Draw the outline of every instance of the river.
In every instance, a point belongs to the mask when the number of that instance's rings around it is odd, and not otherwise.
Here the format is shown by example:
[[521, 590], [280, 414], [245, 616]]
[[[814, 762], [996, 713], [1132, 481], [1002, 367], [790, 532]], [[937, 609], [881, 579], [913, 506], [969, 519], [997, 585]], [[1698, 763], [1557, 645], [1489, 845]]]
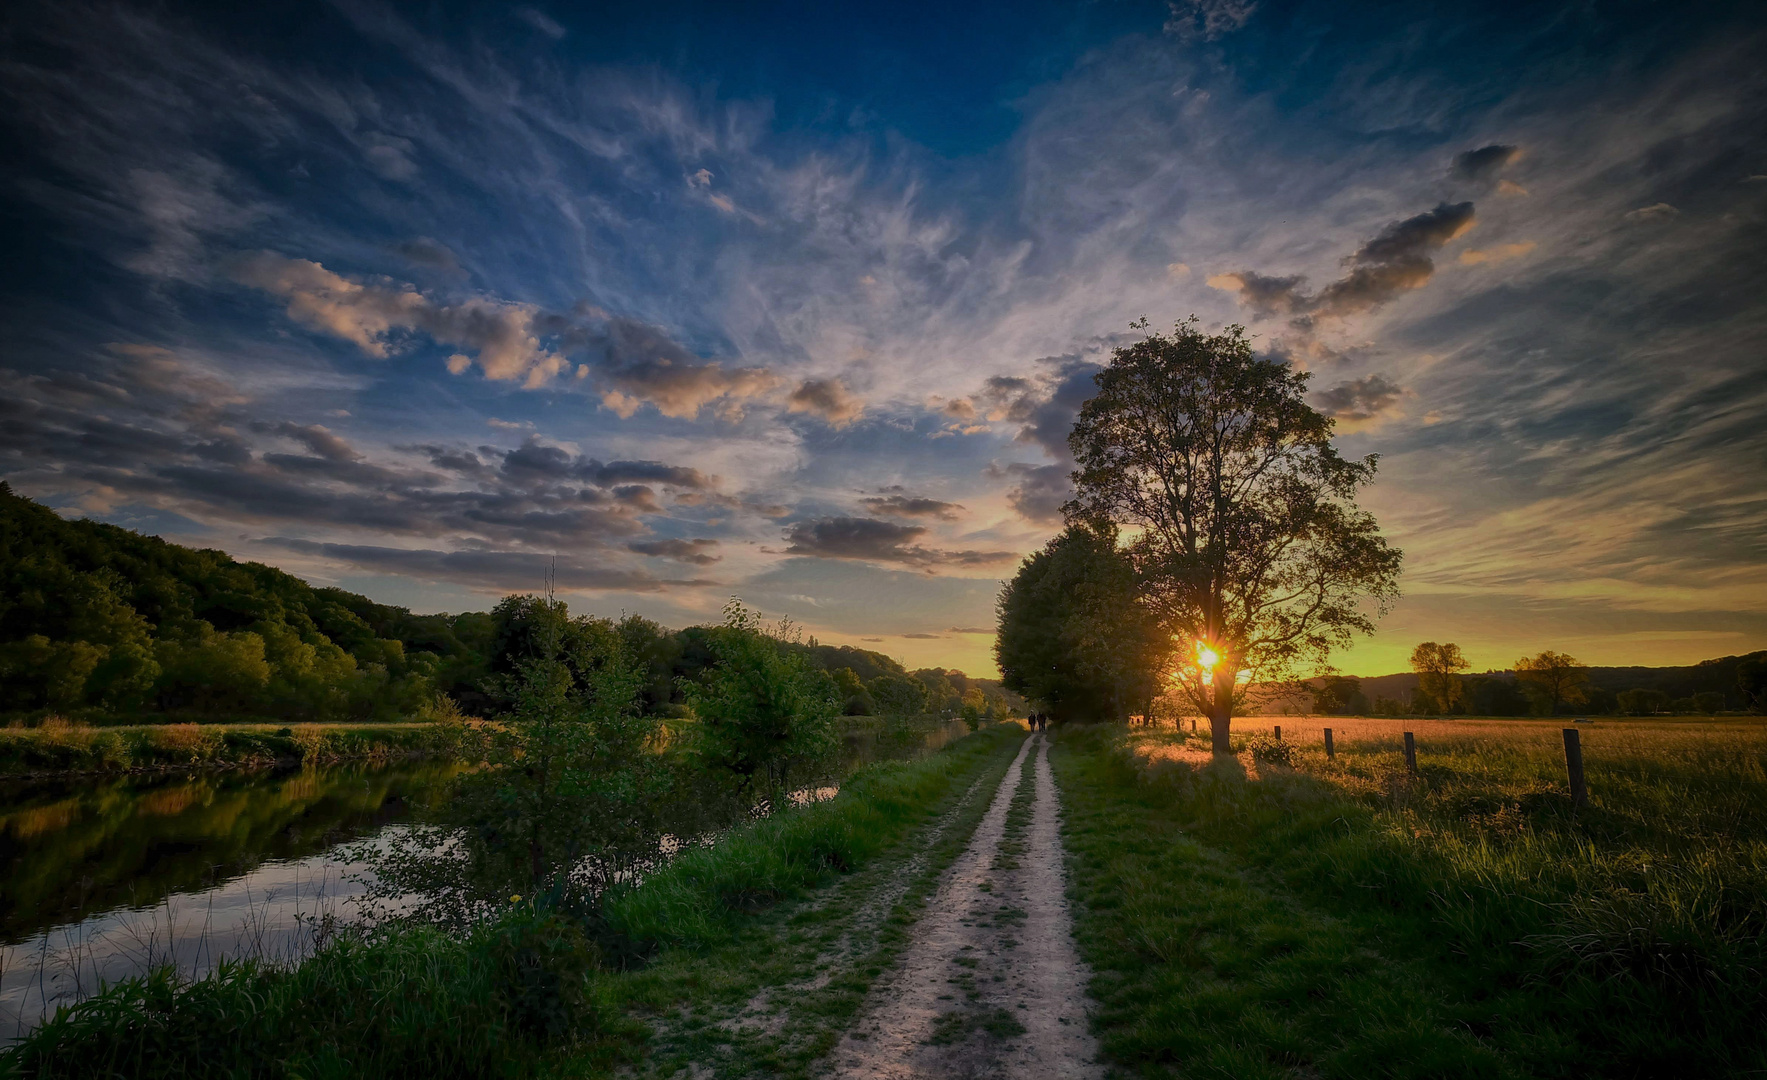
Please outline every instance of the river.
[[[0, 1043], [16, 1037], [60, 1005], [80, 1000], [101, 985], [169, 963], [186, 973], [205, 973], [223, 958], [254, 957], [278, 963], [297, 959], [309, 949], [319, 920], [350, 920], [362, 869], [343, 860], [343, 846], [394, 829], [443, 793], [459, 766], [435, 760], [288, 770], [224, 771], [0, 783]], [[874, 761], [922, 757], [968, 732], [960, 721], [847, 733], [840, 775]]]

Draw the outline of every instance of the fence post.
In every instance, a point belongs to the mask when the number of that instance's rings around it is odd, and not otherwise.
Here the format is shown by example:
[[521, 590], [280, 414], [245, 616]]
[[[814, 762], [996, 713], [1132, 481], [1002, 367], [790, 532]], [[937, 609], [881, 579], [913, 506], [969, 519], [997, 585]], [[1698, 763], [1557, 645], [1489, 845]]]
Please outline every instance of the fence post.
[[1580, 742], [1580, 732], [1575, 729], [1563, 729], [1564, 749], [1570, 788], [1574, 805], [1580, 807], [1587, 806], [1587, 795]]
[[1280, 725], [1274, 725], [1274, 737], [1276, 741], [1281, 741], [1282, 737], [1282, 730]]
[[1333, 736], [1333, 730], [1330, 728], [1324, 728], [1324, 742], [1325, 750], [1328, 760], [1335, 760], [1335, 754]]
[[1404, 755], [1408, 773], [1415, 776], [1417, 772], [1414, 733], [1406, 730], [1403, 734], [1404, 740]]

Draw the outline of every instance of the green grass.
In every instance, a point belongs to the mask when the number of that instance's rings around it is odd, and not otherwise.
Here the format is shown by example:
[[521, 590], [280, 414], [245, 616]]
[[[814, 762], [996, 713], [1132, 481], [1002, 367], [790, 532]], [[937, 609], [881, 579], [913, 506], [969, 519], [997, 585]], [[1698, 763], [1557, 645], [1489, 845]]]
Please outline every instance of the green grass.
[[[1767, 934], [1767, 786], [1761, 772], [1767, 749], [1757, 730], [1609, 723], [1583, 730], [1593, 805], [1575, 813], [1565, 792], [1558, 724], [1338, 726], [1338, 760], [1325, 761], [1314, 720], [1301, 742], [1298, 723], [1283, 722], [1293, 769], [1253, 757], [1209, 762], [1200, 739], [1091, 732], [1064, 735], [1052, 759], [1063, 788], [1081, 947], [1097, 970], [1098, 1026], [1108, 1056], [1136, 1075], [1296, 1076], [1745, 1076], [1767, 1069], [1762, 935]], [[1420, 776], [1405, 775], [1398, 737], [1401, 726], [1418, 730]]]
[[[714, 846], [686, 852], [643, 884], [607, 902], [600, 925], [585, 929], [537, 918], [523, 906], [464, 940], [417, 927], [335, 940], [292, 971], [240, 963], [201, 980], [180, 980], [165, 972], [119, 984], [58, 1015], [0, 1057], [0, 1077], [604, 1076], [621, 1064], [666, 1075], [687, 1060], [717, 1060], [720, 1075], [804, 1075], [827, 1050], [904, 943], [916, 909], [968, 837], [1024, 732], [1005, 726], [985, 730], [919, 762], [878, 764], [853, 776], [835, 798], [736, 830]], [[826, 986], [796, 991], [830, 943], [852, 928], [853, 902], [899, 869], [904, 842], [952, 806], [960, 809], [896, 903]], [[715, 1022], [771, 988], [792, 1022], [775, 1033], [728, 1030]]]

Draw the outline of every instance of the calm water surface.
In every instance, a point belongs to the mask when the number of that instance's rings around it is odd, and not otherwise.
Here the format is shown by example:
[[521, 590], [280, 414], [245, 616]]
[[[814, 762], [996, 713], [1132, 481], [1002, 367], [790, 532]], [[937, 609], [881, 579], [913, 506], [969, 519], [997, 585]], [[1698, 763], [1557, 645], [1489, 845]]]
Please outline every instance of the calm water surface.
[[[344, 861], [340, 846], [394, 829], [444, 792], [460, 766], [439, 761], [277, 771], [231, 772], [38, 782], [0, 782], [0, 1041], [10, 1040], [61, 1005], [81, 999], [103, 984], [168, 963], [190, 974], [208, 971], [222, 958], [251, 956], [279, 962], [298, 959], [312, 946], [314, 923], [324, 918], [351, 919], [363, 869]], [[961, 721], [847, 734], [841, 774], [874, 761], [921, 757], [968, 733]]]

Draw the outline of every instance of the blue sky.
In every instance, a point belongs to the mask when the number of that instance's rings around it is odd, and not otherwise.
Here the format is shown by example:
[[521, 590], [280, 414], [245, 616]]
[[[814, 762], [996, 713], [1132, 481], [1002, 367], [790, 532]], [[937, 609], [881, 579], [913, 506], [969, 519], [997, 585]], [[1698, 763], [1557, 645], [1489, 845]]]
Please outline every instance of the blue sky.
[[0, 474], [53, 506], [267, 562], [421, 610], [459, 610], [540, 585], [549, 565], [575, 606], [605, 614], [639, 610], [674, 625], [711, 619], [731, 594], [819, 635], [924, 663], [987, 671], [998, 582], [1059, 528], [1067, 428], [1097, 369], [1137, 318], [1247, 324], [1263, 349], [1311, 372], [1314, 403], [1338, 418], [1344, 452], [1381, 454], [1380, 480], [1364, 497], [1406, 556], [1405, 597], [1373, 638], [1337, 659], [1351, 673], [1396, 670], [1417, 640], [1457, 640], [1480, 668], [1551, 646], [1597, 663], [1679, 663], [1767, 646], [1763, 405], [1767, 405], [1767, 96], [1762, 19], [1751, 5], [1417, 5], [1124, 0], [1080, 4], [960, 5], [13, 5], [0, 38], [5, 258], [0, 261]]

